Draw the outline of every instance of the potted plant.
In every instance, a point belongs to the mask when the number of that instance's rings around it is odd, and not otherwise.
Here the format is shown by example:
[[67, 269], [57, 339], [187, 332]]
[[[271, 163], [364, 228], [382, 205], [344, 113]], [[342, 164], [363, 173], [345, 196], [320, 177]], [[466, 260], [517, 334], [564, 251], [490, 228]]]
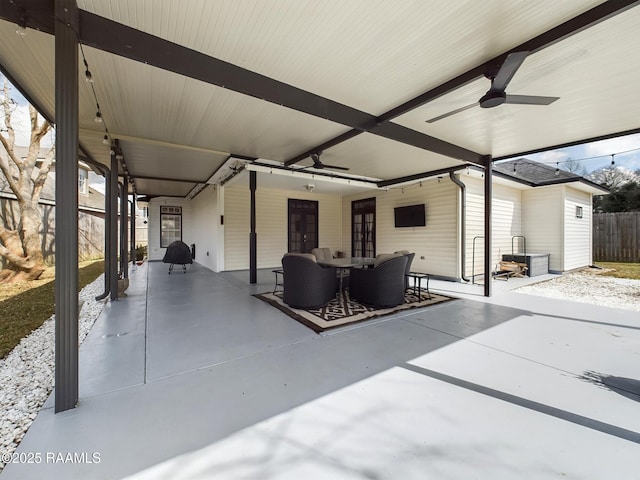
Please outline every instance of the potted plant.
[[145, 245], [138, 245], [135, 250], [135, 260], [137, 265], [141, 265], [146, 257], [147, 253], [147, 246]]
[[127, 295], [125, 292], [127, 289], [129, 285], [129, 278], [123, 278], [123, 276], [122, 272], [118, 272], [118, 297], [126, 297]]

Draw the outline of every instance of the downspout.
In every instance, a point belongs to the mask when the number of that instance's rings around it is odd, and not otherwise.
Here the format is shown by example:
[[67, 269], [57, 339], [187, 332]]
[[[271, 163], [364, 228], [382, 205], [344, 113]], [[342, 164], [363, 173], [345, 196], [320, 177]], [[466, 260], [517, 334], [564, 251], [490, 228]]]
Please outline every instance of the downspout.
[[104, 284], [105, 284], [103, 293], [95, 297], [96, 302], [102, 300], [108, 296], [110, 292], [110, 264], [109, 260], [110, 256], [110, 250], [111, 246], [109, 241], [110, 237], [110, 223], [111, 211], [109, 206], [111, 190], [110, 179], [110, 170], [105, 166], [93, 160], [83, 156], [82, 160], [99, 170], [105, 178], [105, 213], [104, 252], [105, 257], [104, 262]]
[[461, 194], [461, 226], [460, 231], [461, 241], [461, 245], [460, 249], [461, 253], [461, 277], [464, 282], [470, 282], [469, 278], [465, 276], [466, 265], [466, 185], [456, 177], [453, 171], [449, 172], [450, 180], [459, 187]]

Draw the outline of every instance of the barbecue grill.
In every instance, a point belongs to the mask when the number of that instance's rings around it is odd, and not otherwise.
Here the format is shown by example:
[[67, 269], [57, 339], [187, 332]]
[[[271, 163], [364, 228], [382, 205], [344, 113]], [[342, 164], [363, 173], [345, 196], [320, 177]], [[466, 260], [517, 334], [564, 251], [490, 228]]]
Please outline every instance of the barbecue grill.
[[192, 264], [193, 260], [191, 251], [188, 245], [181, 241], [173, 241], [168, 247], [165, 253], [163, 260], [164, 263], [169, 263], [169, 275], [172, 272], [174, 265], [181, 265], [183, 269], [183, 273], [186, 273], [186, 264]]

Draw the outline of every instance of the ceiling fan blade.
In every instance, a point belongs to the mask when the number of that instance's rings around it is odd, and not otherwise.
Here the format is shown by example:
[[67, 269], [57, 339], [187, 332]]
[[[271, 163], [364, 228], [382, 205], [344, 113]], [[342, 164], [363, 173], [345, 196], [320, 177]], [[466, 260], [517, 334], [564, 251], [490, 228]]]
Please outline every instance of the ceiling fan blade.
[[325, 168], [341, 170], [346, 171], [350, 170], [350, 168], [346, 167], [323, 164], [324, 169]]
[[509, 83], [528, 55], [529, 51], [525, 51], [521, 52], [514, 52], [509, 54], [498, 71], [496, 75], [492, 80], [491, 89], [495, 90], [504, 91]]
[[478, 105], [478, 101], [473, 103], [465, 106], [449, 112], [430, 119], [425, 121], [427, 122], [425, 123], [433, 123], [435, 122], [456, 114], [474, 107]]
[[506, 97], [505, 103], [512, 104], [539, 105], [548, 105], [554, 102], [560, 98], [558, 97], [535, 96], [525, 95], [511, 95], [507, 94]]

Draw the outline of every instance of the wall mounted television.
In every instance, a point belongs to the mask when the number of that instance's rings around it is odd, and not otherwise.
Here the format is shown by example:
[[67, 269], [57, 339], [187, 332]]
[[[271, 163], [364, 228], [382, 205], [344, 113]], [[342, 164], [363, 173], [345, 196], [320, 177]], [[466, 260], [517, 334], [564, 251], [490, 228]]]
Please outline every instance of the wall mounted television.
[[395, 227], [406, 227], [425, 226], [426, 224], [425, 204], [416, 204], [418, 205], [413, 205], [394, 208], [394, 213]]

